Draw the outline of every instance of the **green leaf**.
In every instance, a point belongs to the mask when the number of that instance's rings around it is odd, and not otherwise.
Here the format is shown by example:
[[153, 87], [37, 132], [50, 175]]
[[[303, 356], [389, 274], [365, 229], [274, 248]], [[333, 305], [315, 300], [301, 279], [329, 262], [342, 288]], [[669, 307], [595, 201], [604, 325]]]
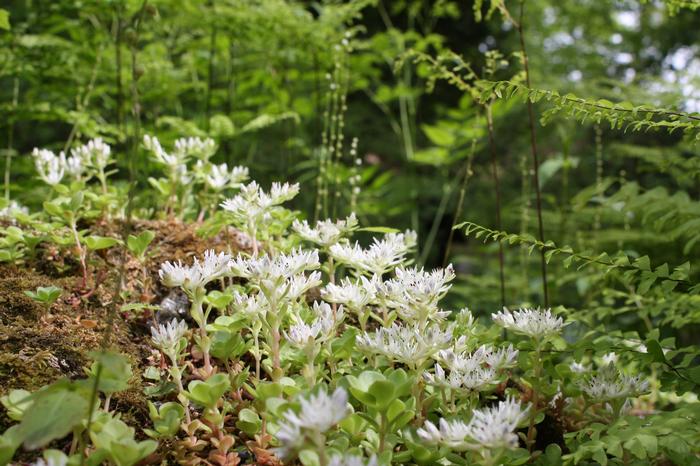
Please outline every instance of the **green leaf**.
[[434, 144], [438, 146], [445, 147], [449, 147], [454, 144], [456, 139], [454, 133], [448, 129], [443, 126], [438, 126], [422, 125], [422, 129], [430, 141]]
[[188, 386], [188, 390], [185, 394], [192, 401], [206, 408], [213, 408], [230, 387], [230, 380], [226, 374], [219, 373], [210, 377], [205, 381], [197, 380], [190, 382]]
[[138, 257], [143, 257], [147, 248], [155, 237], [155, 233], [149, 230], [145, 230], [137, 236], [133, 235], [129, 235], [127, 239], [127, 245], [128, 249]]
[[239, 412], [237, 421], [235, 425], [249, 436], [252, 437], [260, 431], [262, 425], [262, 421], [256, 412], [248, 408], [244, 408]]
[[19, 427], [23, 444], [28, 449], [33, 449], [41, 447], [54, 440], [62, 438], [67, 435], [86, 418], [89, 404], [87, 398], [75, 390], [74, 386], [69, 381], [60, 381], [37, 393], [33, 397], [33, 404], [24, 414]]
[[213, 290], [207, 294], [206, 299], [206, 303], [211, 305], [215, 308], [221, 310], [225, 309], [231, 302], [233, 299], [233, 295], [230, 293], [225, 293], [217, 290]]
[[375, 398], [375, 407], [380, 410], [384, 410], [388, 408], [389, 404], [394, 400], [396, 395], [394, 383], [388, 380], [377, 380], [369, 388], [369, 393]]
[[119, 419], [114, 418], [110, 418], [103, 422], [96, 422], [93, 429], [90, 433], [90, 437], [97, 449], [105, 452], [112, 462], [118, 466], [131, 466], [137, 463], [157, 449], [158, 443], [149, 439], [138, 443], [135, 439], [135, 431]]
[[10, 30], [9, 13], [8, 11], [4, 9], [0, 9], [0, 29], [6, 30]]
[[44, 210], [50, 215], [63, 219], [65, 217], [63, 208], [60, 203], [56, 200], [49, 202], [48, 201], [43, 203]]
[[152, 431], [152, 437], [171, 437], [177, 434], [180, 428], [180, 424], [185, 415], [185, 409], [180, 403], [170, 402], [165, 403], [158, 408], [154, 404], [148, 401], [150, 419], [154, 423], [155, 432]]
[[97, 250], [109, 248], [120, 242], [115, 238], [93, 235], [85, 238], [85, 243], [90, 250]]
[[88, 374], [92, 377], [96, 377], [98, 364], [102, 365], [98, 387], [99, 391], [109, 394], [125, 390], [129, 388], [129, 381], [133, 375], [130, 363], [124, 355], [111, 352], [94, 352], [90, 354], [94, 361]]
[[657, 340], [649, 340], [644, 344], [646, 345], [648, 354], [650, 354], [655, 362], [659, 362], [663, 363], [666, 362], [666, 358], [664, 354], [663, 350]]
[[22, 389], [16, 389], [11, 391], [0, 399], [0, 401], [7, 411], [7, 416], [11, 419], [17, 421], [21, 421], [22, 418], [27, 409], [29, 409], [33, 403], [33, 400], [29, 391]]
[[376, 233], [388, 234], [391, 233], [396, 233], [400, 232], [400, 230], [388, 227], [366, 227], [358, 229], [358, 231], [362, 231]]
[[35, 292], [29, 291], [24, 291], [24, 294], [36, 301], [49, 305], [53, 304], [59, 297], [63, 290], [60, 288], [53, 286], [47, 287], [38, 287]]
[[0, 437], [0, 464], [4, 465], [10, 463], [17, 449], [22, 444], [21, 432], [18, 425], [15, 425], [8, 428]]

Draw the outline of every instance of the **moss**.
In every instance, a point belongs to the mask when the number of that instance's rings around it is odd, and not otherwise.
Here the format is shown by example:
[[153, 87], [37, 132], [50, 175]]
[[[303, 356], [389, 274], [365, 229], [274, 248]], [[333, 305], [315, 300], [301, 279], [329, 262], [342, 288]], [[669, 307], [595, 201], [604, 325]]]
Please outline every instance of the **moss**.
[[[114, 292], [123, 250], [115, 248], [90, 256], [90, 277], [98, 285], [88, 295], [80, 288], [81, 276], [70, 249], [60, 250], [50, 245], [42, 245], [36, 260], [21, 267], [0, 264], [0, 396], [17, 387], [32, 391], [63, 378], [77, 379], [85, 377], [85, 369], [91, 364], [89, 353], [100, 348], [106, 331], [110, 331], [109, 340], [113, 350], [126, 355], [130, 360], [134, 374], [128, 390], [113, 394], [111, 408], [119, 413], [126, 423], [136, 428], [137, 438], [146, 438], [142, 429], [150, 425], [146, 396], [143, 392], [143, 372], [148, 365], [151, 351], [147, 319], [124, 315], [116, 315], [111, 329], [107, 329], [108, 310], [114, 300]], [[196, 227], [176, 220], [162, 221], [138, 221], [134, 226], [134, 234], [147, 229], [157, 232], [144, 268], [136, 259], [127, 256], [124, 292], [135, 302], [149, 302], [169, 292], [160, 285], [157, 273], [161, 263], [167, 260], [181, 260], [188, 262], [208, 249], [227, 250], [232, 237], [232, 248], [238, 249], [237, 234], [204, 239], [196, 235]], [[47, 314], [45, 307], [25, 295], [24, 291], [52, 285], [64, 290]], [[121, 225], [112, 223], [97, 223], [91, 227], [96, 234], [119, 237]], [[30, 461], [36, 456], [36, 452], [18, 452], [17, 460]], [[15, 422], [0, 414], [0, 432]], [[169, 456], [172, 448], [162, 444], [158, 451], [164, 458]], [[61, 449], [66, 445], [54, 445]]]

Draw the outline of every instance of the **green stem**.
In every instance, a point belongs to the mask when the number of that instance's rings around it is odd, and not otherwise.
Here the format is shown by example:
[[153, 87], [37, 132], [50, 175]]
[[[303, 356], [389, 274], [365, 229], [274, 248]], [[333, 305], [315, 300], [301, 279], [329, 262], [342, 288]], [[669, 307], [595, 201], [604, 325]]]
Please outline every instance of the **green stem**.
[[[527, 98], [527, 104], [529, 124], [530, 140], [533, 168], [533, 182], [536, 195], [536, 206], [538, 225], [539, 240], [544, 243], [545, 242], [543, 221], [542, 216], [542, 210], [541, 191], [539, 183], [539, 159], [535, 127], [535, 120], [533, 104], [531, 100]], [[526, 80], [527, 87], [531, 88], [528, 58], [524, 37], [523, 17], [525, 0], [520, 0], [519, 20], [515, 25], [518, 32], [522, 57], [522, 62]], [[549, 308], [549, 302], [545, 251], [541, 250], [541, 272], [543, 292], [544, 307]]]

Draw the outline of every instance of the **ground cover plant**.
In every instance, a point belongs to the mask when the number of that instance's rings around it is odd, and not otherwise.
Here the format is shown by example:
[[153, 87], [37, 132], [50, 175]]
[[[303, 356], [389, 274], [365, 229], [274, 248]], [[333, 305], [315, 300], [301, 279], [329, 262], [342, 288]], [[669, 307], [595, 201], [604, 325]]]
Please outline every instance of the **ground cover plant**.
[[700, 3], [693, 0], [570, 2], [532, 0], [353, 2], [138, 0], [105, 2], [56, 1], [44, 8], [27, 1], [0, 8], [0, 104], [3, 114], [4, 195], [0, 216], [0, 464], [129, 466], [151, 464], [355, 466], [422, 465], [700, 465], [699, 349], [700, 287], [697, 274], [700, 116], [698, 106]]

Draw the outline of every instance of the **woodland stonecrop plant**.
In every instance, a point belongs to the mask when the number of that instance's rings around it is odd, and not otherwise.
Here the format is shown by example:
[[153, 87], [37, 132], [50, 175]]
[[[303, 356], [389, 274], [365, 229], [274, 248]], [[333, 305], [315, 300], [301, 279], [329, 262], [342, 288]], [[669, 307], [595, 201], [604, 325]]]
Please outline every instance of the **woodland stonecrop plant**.
[[[297, 306], [307, 291], [321, 283], [321, 273], [313, 270], [320, 267], [318, 251], [305, 251], [298, 249], [288, 254], [281, 254], [273, 258], [267, 255], [245, 259], [239, 256], [231, 265], [232, 276], [247, 278], [251, 287], [263, 296], [265, 303], [261, 318], [272, 362], [271, 375], [276, 380], [283, 375], [280, 356], [281, 331], [282, 325], [288, 320], [292, 307]], [[306, 271], [311, 271], [307, 276]]]
[[163, 284], [168, 287], [180, 287], [191, 301], [190, 315], [199, 327], [199, 332], [195, 338], [197, 344], [202, 352], [204, 360], [203, 374], [207, 375], [213, 373], [210, 357], [211, 340], [206, 329], [208, 317], [213, 307], [210, 303], [204, 308], [207, 291], [205, 286], [210, 282], [218, 280], [228, 274], [233, 264], [231, 256], [223, 252], [218, 254], [211, 250], [205, 252], [204, 258], [201, 262], [196, 258], [191, 266], [183, 266], [181, 262], [175, 263], [167, 262], [162, 265], [159, 274]]
[[256, 182], [252, 182], [242, 187], [237, 195], [224, 201], [220, 204], [230, 218], [234, 226], [242, 229], [250, 238], [253, 244], [253, 255], [257, 257], [259, 250], [259, 235], [266, 232], [276, 220], [276, 216], [284, 211], [280, 205], [294, 198], [299, 193], [299, 184], [273, 183], [269, 192], [264, 192]]
[[[98, 216], [99, 212], [92, 207], [97, 196], [93, 193], [82, 190], [83, 184], [74, 185], [70, 189], [66, 188], [66, 196], [62, 194], [50, 201], [44, 202], [44, 211], [64, 229], [59, 229], [51, 234], [51, 239], [55, 242], [62, 245], [74, 245], [77, 251], [82, 274], [82, 289], [86, 290], [90, 287], [88, 255], [90, 251], [95, 251], [110, 248], [120, 242], [115, 238], [93, 235], [86, 235], [84, 231], [78, 230], [78, 225], [81, 220]], [[66, 228], [68, 233], [64, 234]]]
[[35, 291], [28, 290], [23, 293], [43, 306], [46, 314], [50, 312], [51, 307], [56, 301], [60, 296], [63, 291], [61, 288], [54, 286], [43, 287], [39, 286], [41, 287], [37, 287]]
[[496, 406], [473, 410], [468, 424], [458, 419], [448, 421], [444, 418], [440, 419], [439, 428], [429, 421], [417, 431], [418, 436], [430, 445], [443, 446], [451, 450], [459, 452], [470, 452], [476, 462], [485, 466], [491, 466], [501, 464], [501, 460], [504, 450], [511, 450], [518, 447], [518, 437], [515, 431], [527, 420], [529, 407], [523, 408], [521, 404], [511, 398], [501, 401]]
[[241, 188], [243, 184], [249, 177], [249, 172], [247, 167], [239, 166], [235, 166], [229, 169], [227, 163], [215, 164], [199, 159], [194, 166], [194, 172], [197, 179], [203, 186], [197, 195], [201, 209], [198, 218], [201, 222], [207, 212], [214, 212], [218, 204], [223, 197], [225, 191], [232, 188], [237, 189]]
[[317, 377], [315, 362], [323, 347], [336, 336], [337, 329], [344, 319], [342, 306], [334, 311], [329, 304], [314, 302], [311, 314], [311, 323], [306, 323], [300, 315], [293, 316], [295, 323], [289, 327], [288, 332], [283, 332], [285, 339], [294, 347], [302, 351], [306, 359], [306, 365], [302, 372], [307, 381], [308, 386], [312, 387], [316, 385]]
[[287, 460], [293, 459], [305, 450], [309, 449], [318, 455], [318, 463], [322, 466], [328, 465], [329, 459], [326, 452], [326, 433], [349, 415], [351, 410], [348, 404], [348, 394], [343, 388], [337, 388], [330, 396], [324, 388], [306, 398], [299, 398], [300, 408], [298, 412], [290, 410], [284, 414], [276, 435], [282, 446], [275, 451], [281, 458]]
[[537, 309], [522, 309], [512, 312], [507, 309], [504, 309], [498, 313], [492, 314], [492, 318], [495, 323], [515, 333], [527, 336], [533, 340], [534, 350], [531, 354], [532, 377], [530, 382], [533, 390], [533, 408], [530, 414], [530, 424], [527, 441], [530, 448], [535, 436], [535, 423], [538, 412], [539, 393], [548, 389], [546, 381], [542, 379], [543, 364], [542, 351], [549, 340], [560, 335], [565, 324], [563, 319], [552, 314], [550, 309], [543, 310]]
[[53, 187], [59, 194], [65, 194], [66, 189], [58, 187], [67, 174], [72, 181], [80, 183], [86, 183], [95, 177], [100, 183], [102, 197], [100, 202], [109, 208], [107, 177], [117, 171], [108, 169], [109, 165], [114, 163], [111, 147], [100, 138], [95, 138], [80, 146], [71, 149], [71, 154], [68, 158], [63, 151], [57, 155], [50, 150], [35, 148], [32, 153], [38, 175], [44, 182]]
[[233, 167], [230, 172], [226, 164], [217, 165], [213, 164], [208, 160], [216, 153], [218, 147], [215, 141], [210, 138], [202, 139], [197, 137], [181, 138], [175, 140], [172, 150], [167, 153], [156, 136], [144, 135], [143, 144], [146, 150], [150, 152], [155, 162], [162, 166], [165, 172], [165, 178], [149, 178], [149, 182], [165, 199], [166, 212], [170, 214], [175, 213], [182, 217], [190, 207], [190, 199], [194, 191], [199, 201], [199, 220], [203, 219], [205, 213], [216, 205], [223, 191], [229, 188], [237, 188], [248, 176], [248, 170], [244, 167]]

